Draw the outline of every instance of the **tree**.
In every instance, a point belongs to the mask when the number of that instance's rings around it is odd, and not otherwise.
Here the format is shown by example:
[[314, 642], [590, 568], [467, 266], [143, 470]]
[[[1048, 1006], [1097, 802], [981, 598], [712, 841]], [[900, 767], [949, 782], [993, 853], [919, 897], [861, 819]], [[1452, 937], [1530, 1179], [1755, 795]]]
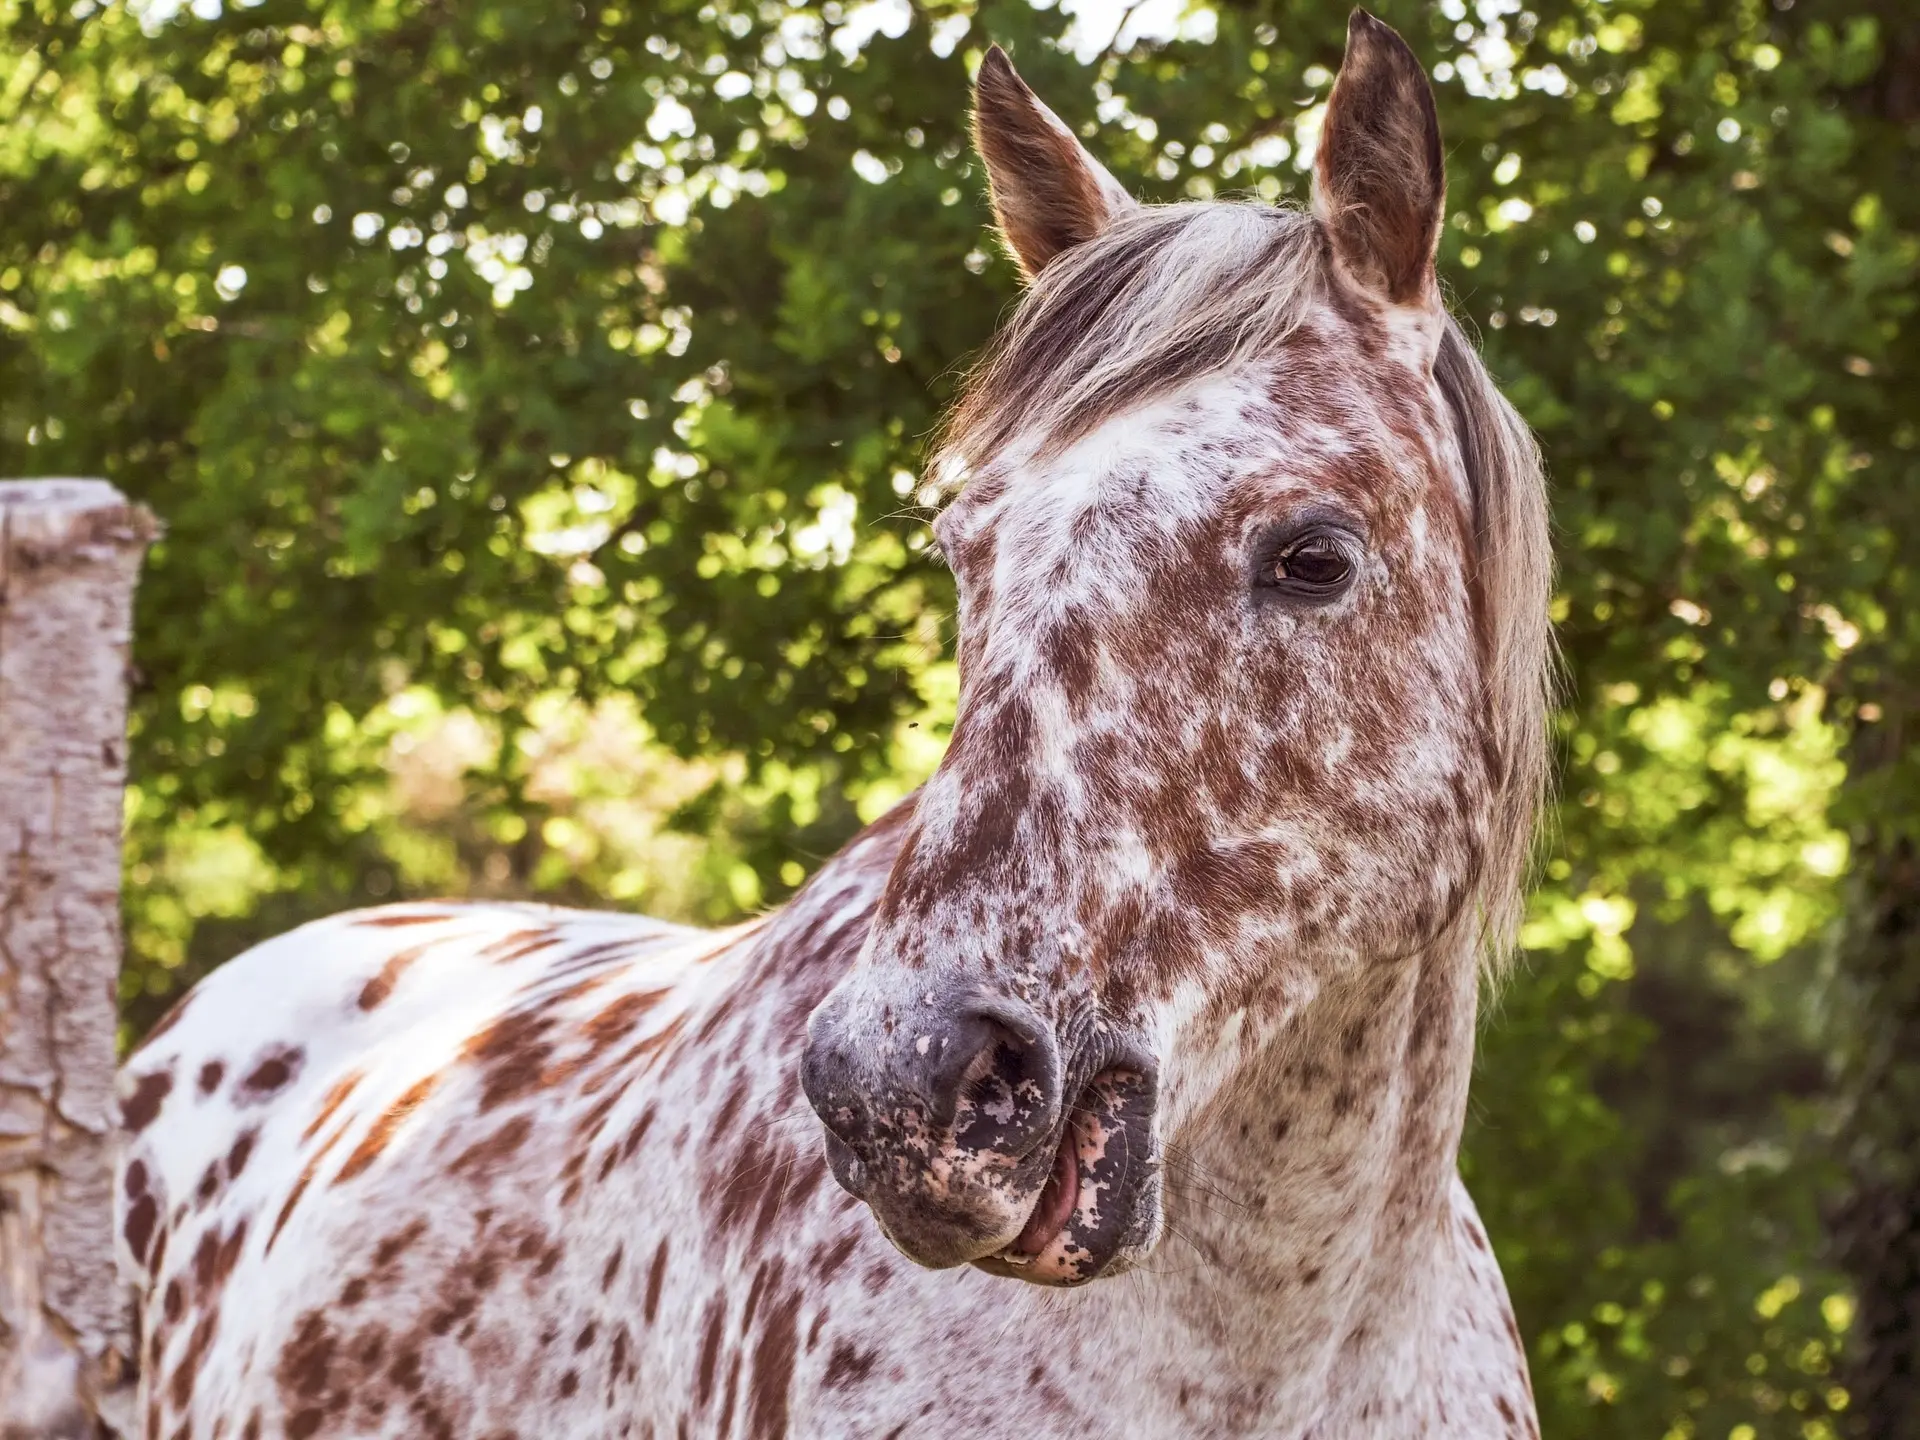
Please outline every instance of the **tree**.
[[116, 983], [120, 964], [119, 859], [132, 586], [154, 522], [101, 481], [0, 482], [0, 1435], [12, 1440], [87, 1440], [103, 1425], [130, 1432], [130, 1310], [111, 1258], [112, 1128]]

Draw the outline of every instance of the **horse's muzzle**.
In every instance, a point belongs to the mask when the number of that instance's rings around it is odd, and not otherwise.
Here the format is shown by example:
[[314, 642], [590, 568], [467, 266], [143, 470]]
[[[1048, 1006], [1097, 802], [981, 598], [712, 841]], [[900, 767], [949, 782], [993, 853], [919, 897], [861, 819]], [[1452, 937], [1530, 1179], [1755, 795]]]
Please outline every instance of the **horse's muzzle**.
[[1063, 1056], [1054, 1032], [1031, 1007], [1008, 997], [920, 988], [920, 993], [888, 994], [858, 973], [844, 981], [812, 1015], [802, 1066], [802, 1087], [826, 1128], [826, 1153], [837, 1182], [869, 1205], [886, 1236], [909, 1258], [935, 1269], [972, 1262], [992, 1272], [1057, 1285], [1089, 1280], [1151, 1245], [1159, 1225], [1157, 1169], [1152, 1156], [1153, 1067], [1136, 1053]]

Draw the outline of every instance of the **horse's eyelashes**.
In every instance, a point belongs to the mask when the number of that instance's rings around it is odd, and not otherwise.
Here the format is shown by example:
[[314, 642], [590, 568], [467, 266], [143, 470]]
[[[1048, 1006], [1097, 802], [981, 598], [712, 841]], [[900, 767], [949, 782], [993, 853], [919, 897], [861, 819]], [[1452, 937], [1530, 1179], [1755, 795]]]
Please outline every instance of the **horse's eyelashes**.
[[1305, 603], [1326, 603], [1338, 598], [1350, 585], [1354, 576], [1356, 541], [1332, 527], [1316, 526], [1270, 536], [1260, 548], [1256, 574], [1256, 587], [1274, 598]]
[[1352, 566], [1340, 546], [1329, 537], [1312, 536], [1283, 551], [1275, 564], [1274, 579], [1279, 583], [1297, 585], [1316, 590], [1329, 590], [1343, 584], [1351, 574]]

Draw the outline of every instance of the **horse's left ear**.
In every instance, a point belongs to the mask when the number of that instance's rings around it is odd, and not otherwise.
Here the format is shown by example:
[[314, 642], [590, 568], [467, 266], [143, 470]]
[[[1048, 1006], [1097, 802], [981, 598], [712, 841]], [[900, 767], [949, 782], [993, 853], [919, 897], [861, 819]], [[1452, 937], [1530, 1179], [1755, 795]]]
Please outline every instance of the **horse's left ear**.
[[1423, 67], [1403, 39], [1391, 28], [1360, 9], [1350, 19], [1345, 56], [1328, 105], [1315, 160], [1313, 210], [1329, 232], [1334, 251], [1347, 275], [1364, 289], [1396, 304], [1438, 306], [1433, 261], [1444, 213], [1445, 187], [1444, 163], [1433, 94]]
[[1028, 279], [1036, 276], [1055, 256], [1094, 237], [1120, 215], [1135, 208], [1137, 203], [1018, 75], [1005, 53], [996, 45], [988, 49], [975, 77], [973, 130], [975, 145], [986, 167], [996, 221], [1013, 256]]

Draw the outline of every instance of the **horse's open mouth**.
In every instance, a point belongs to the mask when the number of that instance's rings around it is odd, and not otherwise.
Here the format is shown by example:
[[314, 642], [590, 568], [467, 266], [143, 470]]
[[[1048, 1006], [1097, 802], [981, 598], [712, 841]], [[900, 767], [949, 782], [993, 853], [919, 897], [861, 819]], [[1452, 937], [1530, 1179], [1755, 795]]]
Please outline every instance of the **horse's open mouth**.
[[1138, 1071], [1113, 1069], [1096, 1076], [1070, 1110], [1051, 1169], [1018, 1236], [1005, 1249], [974, 1263], [989, 1272], [1049, 1285], [1076, 1285], [1125, 1267], [1131, 1258], [1149, 1247], [1158, 1231], [1158, 1188], [1151, 1153], [1152, 1082]]
[[1003, 1254], [1014, 1263], [1028, 1262], [1041, 1255], [1066, 1227], [1079, 1204], [1079, 1141], [1074, 1123], [1070, 1119], [1065, 1126], [1052, 1171], [1041, 1191], [1023, 1230]]

